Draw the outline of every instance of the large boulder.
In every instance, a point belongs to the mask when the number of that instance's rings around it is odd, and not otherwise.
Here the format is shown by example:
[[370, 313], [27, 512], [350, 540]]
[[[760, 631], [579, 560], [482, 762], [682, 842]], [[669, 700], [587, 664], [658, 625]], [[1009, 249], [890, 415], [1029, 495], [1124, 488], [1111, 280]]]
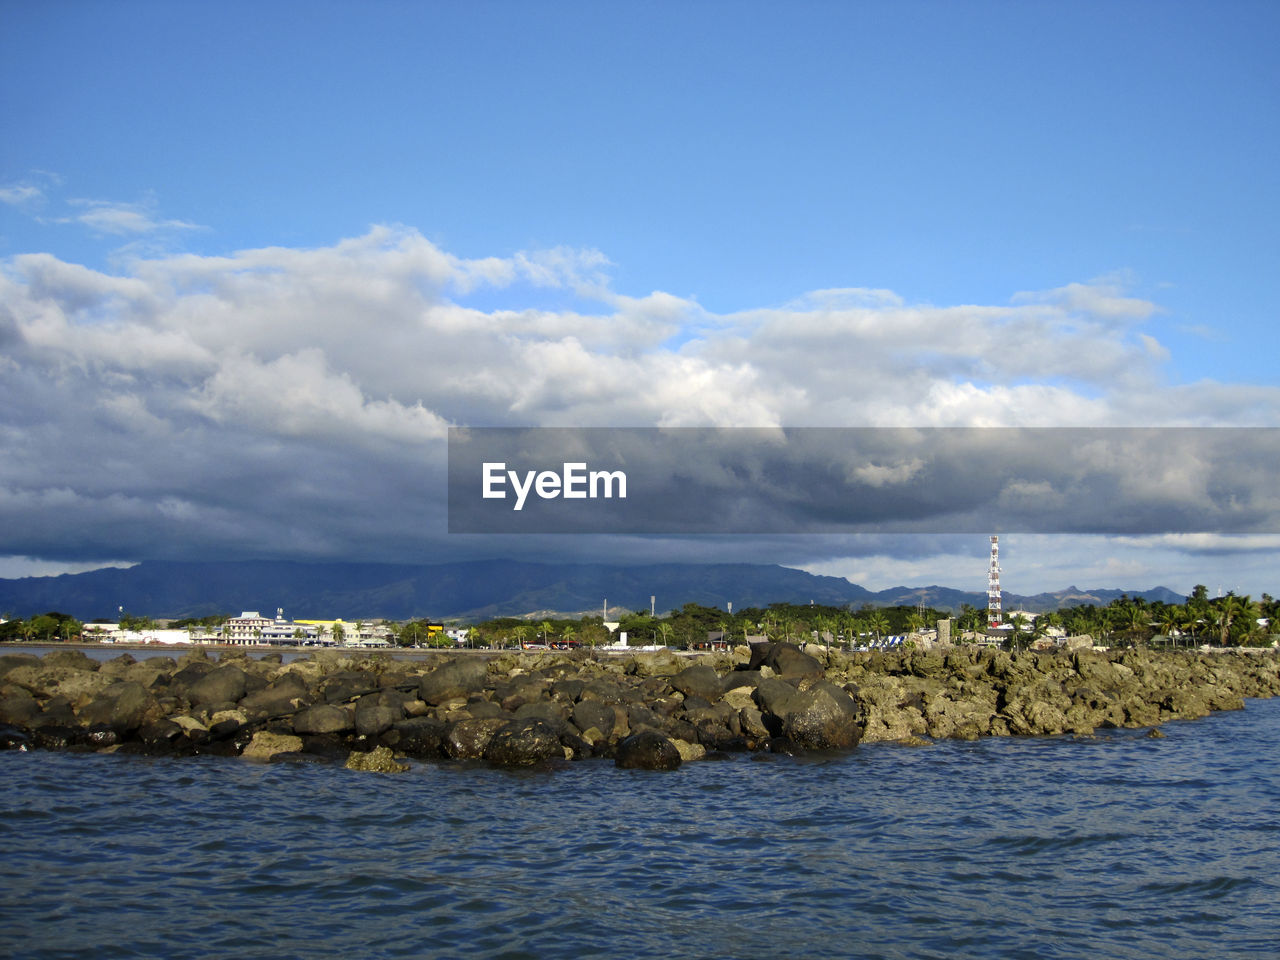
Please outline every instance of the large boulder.
[[419, 759], [446, 757], [444, 744], [447, 732], [445, 723], [433, 717], [419, 716], [398, 722], [382, 734], [381, 740], [384, 745], [391, 746], [398, 752]]
[[823, 665], [815, 658], [805, 653], [797, 646], [791, 643], [760, 644], [754, 648], [749, 666], [752, 671], [764, 665], [769, 668], [778, 676], [793, 680], [822, 677], [824, 670]]
[[861, 737], [862, 730], [858, 722], [858, 708], [852, 697], [842, 689], [826, 681], [821, 681], [798, 693], [783, 721], [783, 735], [802, 748], [808, 750], [842, 749], [855, 746]]
[[487, 661], [478, 657], [460, 657], [446, 663], [424, 676], [420, 682], [419, 698], [428, 704], [437, 705], [453, 698], [464, 698], [483, 689], [488, 676]]
[[101, 725], [119, 733], [127, 733], [137, 730], [144, 720], [148, 709], [154, 702], [144, 687], [135, 681], [113, 683], [80, 710], [79, 721], [86, 726]]
[[249, 716], [256, 719], [266, 719], [287, 716], [295, 713], [312, 702], [313, 696], [300, 676], [295, 673], [285, 673], [265, 688], [249, 694], [237, 705]]
[[497, 731], [511, 721], [499, 717], [495, 718], [467, 719], [456, 722], [449, 727], [444, 742], [444, 748], [449, 757], [456, 759], [479, 759], [483, 757], [489, 742]]
[[520, 766], [529, 765], [564, 755], [556, 729], [550, 724], [541, 719], [532, 717], [509, 721], [495, 732], [484, 749], [483, 758], [492, 763], [503, 766]]
[[334, 704], [321, 704], [301, 710], [293, 717], [293, 728], [295, 733], [302, 735], [315, 735], [347, 732], [354, 729], [354, 720], [352, 711]]
[[584, 731], [593, 728], [597, 730], [606, 738], [612, 733], [615, 721], [615, 712], [612, 706], [597, 700], [582, 700], [573, 707], [572, 720], [577, 729]]
[[562, 703], [551, 701], [543, 701], [523, 704], [514, 711], [514, 716], [518, 719], [538, 719], [547, 724], [559, 734], [564, 732], [565, 728], [566, 711]]
[[677, 769], [682, 763], [680, 751], [672, 740], [653, 730], [643, 730], [626, 738], [618, 744], [615, 759], [615, 766], [626, 769], [671, 770]]
[[188, 698], [195, 706], [228, 703], [237, 703], [245, 696], [247, 678], [244, 670], [234, 664], [226, 664], [209, 671], [189, 686]]
[[378, 691], [379, 683], [375, 677], [362, 671], [346, 670], [327, 677], [321, 685], [321, 694], [327, 703], [341, 703], [348, 702]]
[[708, 665], [698, 664], [687, 668], [672, 678], [670, 686], [688, 697], [698, 697], [710, 702], [715, 702], [723, 695], [724, 683], [716, 671]]
[[610, 704], [621, 703], [626, 699], [621, 686], [613, 680], [602, 678], [596, 678], [586, 682], [579, 696], [580, 702], [595, 701]]
[[755, 689], [755, 699], [762, 712], [782, 719], [791, 712], [799, 694], [798, 689], [791, 683], [776, 677], [765, 677], [760, 680]]
[[364, 736], [376, 736], [391, 728], [394, 724], [404, 718], [403, 704], [399, 699], [381, 694], [365, 696], [357, 702], [355, 710], [355, 725], [357, 734]]

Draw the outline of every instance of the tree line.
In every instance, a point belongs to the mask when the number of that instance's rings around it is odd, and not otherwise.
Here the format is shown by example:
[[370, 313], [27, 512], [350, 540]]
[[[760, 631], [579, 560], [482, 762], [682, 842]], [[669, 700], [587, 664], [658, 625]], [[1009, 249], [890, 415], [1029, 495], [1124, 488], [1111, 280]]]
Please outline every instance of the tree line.
[[[965, 603], [957, 614], [931, 607], [844, 607], [776, 603], [732, 612], [689, 602], [660, 616], [641, 611], [621, 613], [617, 630], [626, 633], [631, 645], [659, 645], [689, 648], [705, 642], [709, 634], [719, 632], [728, 643], [745, 643], [748, 637], [762, 636], [772, 641], [821, 642], [847, 648], [932, 627], [941, 618], [954, 620], [953, 641], [960, 642], [965, 632], [980, 634], [987, 625], [987, 611]], [[1058, 628], [1070, 635], [1089, 635], [1107, 645], [1161, 643], [1194, 645], [1257, 646], [1270, 645], [1280, 624], [1280, 602], [1265, 592], [1259, 600], [1232, 592], [1210, 599], [1206, 586], [1197, 584], [1183, 604], [1170, 604], [1122, 595], [1108, 604], [1065, 607], [1029, 618], [1016, 613], [1008, 617], [1010, 645], [1023, 647]], [[610, 642], [613, 636], [599, 614], [568, 618], [495, 618], [470, 627], [468, 645], [479, 647], [516, 647], [527, 645], [596, 647]], [[31, 617], [0, 622], [0, 640], [50, 641], [79, 639], [94, 626], [54, 610]], [[444, 633], [441, 622], [420, 618], [402, 622], [380, 621], [396, 644], [407, 647], [454, 647], [456, 642]], [[212, 630], [228, 619], [228, 615], [173, 620], [168, 627]], [[124, 630], [147, 630], [158, 626], [151, 618], [124, 613], [119, 622]]]

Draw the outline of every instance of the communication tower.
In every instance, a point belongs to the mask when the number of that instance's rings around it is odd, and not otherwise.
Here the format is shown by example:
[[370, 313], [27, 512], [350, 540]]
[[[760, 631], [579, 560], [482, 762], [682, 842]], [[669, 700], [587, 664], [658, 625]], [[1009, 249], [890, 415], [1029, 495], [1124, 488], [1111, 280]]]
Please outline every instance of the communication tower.
[[990, 538], [990, 557], [988, 583], [988, 628], [1000, 627], [1002, 621], [1001, 604], [1000, 570], [999, 559], [998, 536], [993, 534]]

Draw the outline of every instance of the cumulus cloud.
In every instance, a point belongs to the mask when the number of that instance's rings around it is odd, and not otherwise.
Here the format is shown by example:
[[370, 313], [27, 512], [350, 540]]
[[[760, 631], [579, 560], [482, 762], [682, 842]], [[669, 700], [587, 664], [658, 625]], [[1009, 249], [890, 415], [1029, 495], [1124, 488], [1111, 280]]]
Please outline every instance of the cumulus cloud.
[[[822, 289], [782, 305], [722, 314], [660, 290], [636, 297], [612, 290], [608, 259], [600, 251], [560, 249], [467, 259], [445, 251], [409, 227], [380, 225], [359, 236], [315, 249], [273, 247], [216, 255], [139, 256], [109, 274], [43, 254], [18, 255], [0, 265], [0, 440], [0, 515], [10, 552], [42, 557], [257, 556], [408, 560], [463, 547], [444, 536], [444, 431], [452, 425], [617, 426], [1138, 426], [1280, 422], [1280, 389], [1222, 384], [1164, 385], [1165, 348], [1143, 324], [1159, 307], [1129, 296], [1115, 279], [1014, 296], [1005, 304], [915, 305], [890, 290]], [[76, 213], [82, 223], [115, 237], [193, 228], [146, 206], [84, 202]], [[666, 540], [625, 547], [655, 557]], [[562, 306], [532, 306], [551, 290]], [[1027, 486], [1010, 491], [1024, 502], [1036, 493]], [[879, 482], [899, 479], [888, 461]]]

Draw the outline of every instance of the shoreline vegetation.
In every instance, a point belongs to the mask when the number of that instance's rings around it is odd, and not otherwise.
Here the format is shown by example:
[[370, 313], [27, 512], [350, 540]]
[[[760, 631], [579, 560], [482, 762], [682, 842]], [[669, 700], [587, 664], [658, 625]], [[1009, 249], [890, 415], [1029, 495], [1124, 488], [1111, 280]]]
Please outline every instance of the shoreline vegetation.
[[245, 648], [222, 649], [216, 659], [203, 648], [138, 660], [129, 652], [101, 663], [78, 649], [0, 654], [0, 747], [175, 756], [242, 756], [263, 761], [334, 761], [355, 769], [396, 772], [416, 761], [478, 760], [501, 766], [552, 765], [599, 757], [630, 768], [673, 769], [685, 762], [737, 752], [799, 753], [854, 748], [859, 742], [927, 743], [931, 740], [1011, 736], [1091, 735], [1102, 729], [1149, 727], [1244, 707], [1244, 699], [1280, 695], [1280, 653], [1272, 649], [1196, 651], [1147, 649], [1017, 652], [969, 646], [850, 653], [777, 641], [689, 657], [666, 650], [601, 657], [587, 652], [432, 652], [411, 659], [324, 649], [285, 664], [278, 650], [250, 659]]

